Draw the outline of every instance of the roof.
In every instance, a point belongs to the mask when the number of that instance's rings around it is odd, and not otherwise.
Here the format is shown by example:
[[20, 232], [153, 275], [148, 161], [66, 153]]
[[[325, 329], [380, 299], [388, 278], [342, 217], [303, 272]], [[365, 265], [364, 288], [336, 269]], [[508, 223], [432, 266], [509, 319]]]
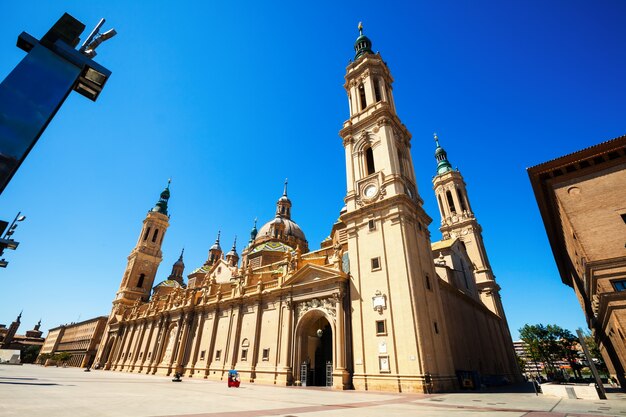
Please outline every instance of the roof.
[[458, 239], [454, 238], [456, 239], [451, 239], [443, 240], [431, 243], [431, 250], [434, 251], [450, 248]]

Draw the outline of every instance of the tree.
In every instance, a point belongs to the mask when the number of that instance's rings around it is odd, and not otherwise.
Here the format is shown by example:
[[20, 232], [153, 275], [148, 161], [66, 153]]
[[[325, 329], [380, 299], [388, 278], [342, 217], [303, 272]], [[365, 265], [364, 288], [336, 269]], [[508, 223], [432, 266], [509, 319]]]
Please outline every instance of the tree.
[[603, 374], [608, 375], [609, 373], [608, 369], [604, 361], [599, 348], [595, 341], [595, 339], [590, 331], [579, 328], [582, 334], [590, 354], [598, 371]]
[[55, 362], [59, 362], [64, 365], [72, 356], [72, 354], [68, 352], [61, 352], [53, 355], [52, 358]]
[[39, 363], [45, 365], [47, 360], [51, 359], [53, 355], [50, 353], [44, 353], [39, 355]]
[[[554, 324], [545, 326], [542, 324], [530, 325], [526, 324], [519, 330], [521, 339], [527, 344], [530, 358], [536, 362], [543, 362], [548, 377], [554, 379], [561, 379], [562, 375], [557, 366], [557, 362], [566, 359], [570, 364], [575, 363], [578, 356], [575, 348], [576, 338], [570, 331]], [[576, 371], [574, 367], [571, 368]]]
[[27, 346], [21, 353], [21, 360], [20, 358], [21, 363], [34, 363], [38, 355], [41, 348], [41, 346], [33, 345], [29, 346]]

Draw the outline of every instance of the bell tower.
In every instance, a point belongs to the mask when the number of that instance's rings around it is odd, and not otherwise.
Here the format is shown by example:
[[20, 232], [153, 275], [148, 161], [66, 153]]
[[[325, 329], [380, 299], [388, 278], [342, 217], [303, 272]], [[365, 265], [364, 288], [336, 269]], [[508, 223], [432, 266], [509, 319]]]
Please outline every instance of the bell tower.
[[428, 224], [432, 221], [422, 208], [423, 202], [418, 193], [410, 150], [411, 134], [397, 116], [391, 88], [393, 79], [387, 66], [379, 54], [372, 51], [372, 43], [359, 23], [359, 36], [355, 43], [355, 59], [348, 65], [344, 86], [348, 97], [350, 116], [340, 132], [345, 150], [347, 186], [346, 211], [340, 218], [346, 224], [351, 281], [350, 293], [352, 310], [353, 384], [358, 389], [421, 391], [435, 387], [440, 390], [451, 389], [455, 386], [455, 377], [439, 291], [432, 259]]
[[128, 261], [122, 282], [113, 303], [132, 304], [138, 300], [148, 301], [157, 271], [159, 265], [162, 260], [162, 254], [161, 247], [165, 233], [169, 225], [168, 202], [170, 195], [169, 184], [168, 180], [168, 185], [160, 195], [160, 199], [156, 204], [147, 214], [136, 245], [128, 257]]
[[434, 137], [436, 144], [435, 157], [437, 161], [437, 173], [433, 180], [433, 185], [441, 217], [441, 224], [440, 228], [443, 240], [452, 239], [460, 239], [464, 244], [469, 257], [472, 262], [477, 286], [482, 302], [493, 312], [504, 319], [504, 314], [499, 292], [500, 288], [496, 281], [489, 262], [482, 237], [482, 229], [475, 217], [470, 205], [465, 183], [463, 177], [459, 171], [453, 169], [448, 159], [446, 151], [440, 146], [438, 137], [435, 132]]

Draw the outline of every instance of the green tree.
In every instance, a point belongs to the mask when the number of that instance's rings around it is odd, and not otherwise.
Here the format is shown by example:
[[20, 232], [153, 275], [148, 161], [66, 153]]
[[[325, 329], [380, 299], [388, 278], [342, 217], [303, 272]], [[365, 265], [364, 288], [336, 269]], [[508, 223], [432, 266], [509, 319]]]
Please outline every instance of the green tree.
[[71, 359], [72, 355], [71, 353], [67, 352], [61, 352], [53, 355], [52, 358], [55, 362], [65, 365], [66, 362]]
[[29, 346], [28, 346], [22, 351], [21, 352], [21, 357], [20, 359], [21, 363], [34, 363], [38, 355], [41, 348], [41, 346], [33, 345]]
[[46, 361], [52, 358], [53, 355], [50, 353], [44, 353], [39, 355], [39, 363], [45, 365]]
[[530, 325], [526, 324], [519, 330], [521, 339], [527, 344], [530, 358], [536, 362], [543, 362], [547, 376], [552, 379], [562, 379], [562, 374], [557, 366], [557, 362], [563, 360], [567, 360], [571, 363], [575, 363], [576, 356], [574, 346], [576, 339], [570, 331], [554, 324], [545, 326], [542, 324]]

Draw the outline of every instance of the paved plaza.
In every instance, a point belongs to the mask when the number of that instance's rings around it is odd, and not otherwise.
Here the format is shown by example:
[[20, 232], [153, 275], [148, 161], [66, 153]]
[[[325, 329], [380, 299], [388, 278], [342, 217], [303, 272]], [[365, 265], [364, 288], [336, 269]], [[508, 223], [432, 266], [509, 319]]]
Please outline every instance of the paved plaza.
[[527, 393], [463, 393], [426, 395], [339, 391], [321, 388], [281, 387], [242, 383], [241, 388], [228, 388], [225, 382], [186, 379], [181, 383], [173, 383], [169, 377], [152, 376], [105, 371], [86, 372], [82, 369], [47, 367], [28, 365], [18, 366], [0, 365], [0, 417], [24, 417], [28, 416], [65, 417], [169, 416], [206, 417], [229, 416], [235, 417], [292, 416], [362, 417], [379, 416], [391, 417], [398, 416], [526, 416], [531, 417], [554, 416], [626, 416], [626, 394], [611, 393], [608, 400], [591, 401], [562, 399]]

